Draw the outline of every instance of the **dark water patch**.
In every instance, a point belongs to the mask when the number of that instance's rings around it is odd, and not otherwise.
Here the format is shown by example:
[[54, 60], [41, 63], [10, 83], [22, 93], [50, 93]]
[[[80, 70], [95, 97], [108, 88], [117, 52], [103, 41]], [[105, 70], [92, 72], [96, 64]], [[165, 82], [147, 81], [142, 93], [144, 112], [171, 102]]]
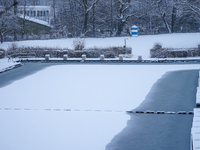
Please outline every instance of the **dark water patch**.
[[114, 137], [114, 139], [106, 146], [106, 150], [188, 150], [190, 147], [190, 132], [192, 119], [193, 117], [189, 115], [185, 116], [181, 115], [167, 115], [145, 114], [142, 115], [138, 114], [132, 114], [131, 116], [131, 120], [128, 121], [127, 126], [121, 133]]
[[[106, 146], [106, 150], [186, 150], [190, 149], [190, 140], [191, 130], [193, 115], [188, 115], [152, 114], [140, 114], [130, 113], [131, 119], [127, 122], [127, 126], [117, 135], [113, 138], [111, 142]], [[143, 102], [139, 107], [133, 110], [134, 111], [138, 110], [143, 111], [151, 110], [156, 111], [174, 111], [176, 112], [180, 110], [188, 111], [192, 110], [195, 106], [196, 96], [196, 88], [198, 85], [199, 70], [191, 70], [189, 71], [182, 71], [168, 72], [160, 79], [155, 83]]]
[[1, 88], [8, 85], [13, 83], [13, 82], [21, 79], [28, 76], [33, 74], [50, 66], [56, 65], [60, 65], [59, 64], [53, 63], [27, 63], [21, 67], [11, 70], [8, 71], [1, 74], [0, 75], [0, 88]]
[[140, 106], [133, 110], [140, 110], [147, 111], [145, 110], [162, 111], [176, 111], [174, 112], [181, 111], [191, 111], [195, 107], [196, 97], [196, 92], [198, 84], [199, 71], [197, 70], [193, 70], [189, 71], [182, 71], [168, 72], [160, 79], [155, 83], [148, 94], [145, 99], [141, 104]]

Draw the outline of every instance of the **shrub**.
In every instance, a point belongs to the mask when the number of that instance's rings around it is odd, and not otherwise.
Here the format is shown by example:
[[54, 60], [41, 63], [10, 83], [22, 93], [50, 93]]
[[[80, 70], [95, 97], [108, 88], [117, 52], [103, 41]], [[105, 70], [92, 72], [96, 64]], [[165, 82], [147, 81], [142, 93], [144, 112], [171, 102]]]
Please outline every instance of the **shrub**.
[[151, 58], [166, 58], [167, 56], [167, 52], [168, 54], [167, 50], [162, 48], [162, 44], [160, 43], [155, 43], [152, 49], [150, 50], [150, 54]]
[[115, 58], [115, 53], [112, 51], [106, 51], [104, 54], [105, 58]]
[[0, 49], [0, 58], [4, 58], [5, 56], [5, 50], [4, 49]]
[[18, 44], [17, 43], [13, 43], [9, 45], [7, 49], [7, 51], [17, 51], [18, 49]]
[[199, 42], [197, 49], [197, 55], [200, 56], [200, 44]]
[[162, 49], [162, 44], [160, 43], [155, 43], [153, 49]]
[[167, 56], [167, 50], [163, 49], [154, 49], [154, 48], [150, 50], [150, 54], [151, 58], [166, 58]]
[[85, 47], [85, 40], [83, 39], [78, 38], [74, 40], [73, 39], [73, 44], [74, 50], [83, 50]]
[[195, 57], [200, 56], [200, 52], [197, 48], [183, 49], [177, 49], [167, 48], [164, 48], [160, 49], [151, 49], [150, 52], [150, 57], [153, 58], [179, 58], [183, 57], [181, 58], [188, 57]]
[[[28, 47], [22, 46], [16, 46], [12, 44], [7, 50], [7, 55], [11, 55], [14, 59], [14, 57], [23, 56], [30, 56], [41, 57], [45, 57], [46, 54], [50, 54], [51, 57], [63, 58], [63, 55], [67, 54], [69, 58], [81, 58], [82, 55], [85, 54], [87, 58], [98, 58], [102, 53], [105, 57], [106, 58], [114, 58], [119, 56], [119, 54], [125, 54], [125, 49], [122, 47], [116, 47], [102, 48], [98, 48], [96, 47], [83, 50], [71, 50], [67, 48], [51, 47], [32, 47], [26, 46]], [[130, 54], [132, 50], [129, 46], [127, 49], [128, 54], [129, 52]]]

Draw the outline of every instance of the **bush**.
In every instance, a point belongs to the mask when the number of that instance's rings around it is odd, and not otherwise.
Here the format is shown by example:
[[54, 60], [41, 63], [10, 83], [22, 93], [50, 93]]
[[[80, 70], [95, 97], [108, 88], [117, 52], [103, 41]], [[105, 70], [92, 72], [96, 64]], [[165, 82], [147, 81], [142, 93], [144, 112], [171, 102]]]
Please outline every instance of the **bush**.
[[150, 57], [153, 58], [179, 58], [183, 57], [181, 58], [188, 57], [195, 57], [200, 56], [200, 51], [196, 48], [192, 48], [185, 50], [187, 49], [177, 49], [167, 48], [164, 48], [160, 49], [151, 49], [150, 52]]
[[4, 49], [0, 49], [0, 58], [4, 58], [5, 56], [5, 50]]
[[74, 40], [73, 39], [73, 44], [74, 50], [83, 50], [85, 47], [85, 40], [83, 39], [78, 38]]
[[[8, 47], [7, 51], [7, 55], [11, 55], [14, 59], [14, 57], [23, 56], [30, 56], [41, 57], [45, 57], [46, 54], [50, 54], [51, 57], [62, 58], [63, 58], [63, 55], [67, 54], [69, 58], [81, 58], [83, 54], [85, 54], [87, 58], [98, 58], [102, 53], [105, 57], [106, 58], [114, 58], [119, 56], [119, 54], [125, 54], [125, 49], [122, 47], [117, 47], [101, 48], [93, 47], [95, 48], [90, 48], [86, 50], [71, 50], [67, 48], [51, 47], [32, 47], [26, 46], [28, 47], [22, 46], [18, 46], [11, 44], [12, 45]], [[132, 50], [129, 46], [127, 49], [127, 53], [131, 53], [132, 51]]]
[[151, 49], [150, 50], [150, 57], [153, 58], [172, 58], [189, 57], [195, 57], [200, 56], [200, 44], [198, 44], [198, 48], [180, 49], [182, 48], [177, 49], [171, 48], [162, 48], [162, 45], [159, 43], [155, 43], [154, 47]]
[[18, 44], [17, 43], [13, 43], [9, 45], [7, 50], [10, 51], [17, 51], [18, 49]]
[[154, 48], [150, 50], [150, 54], [151, 58], [166, 58], [165, 53], [166, 55], [166, 51], [163, 49], [154, 49]]
[[[32, 56], [34, 55], [36, 57], [45, 57], [46, 54], [50, 54], [51, 57], [62, 58], [64, 54], [67, 54], [69, 58], [80, 58], [84, 53], [87, 57], [88, 58], [98, 58], [102, 53], [105, 57], [106, 58], [114, 58], [119, 56], [119, 54], [125, 54], [125, 49], [122, 47], [117, 47], [101, 48], [93, 47], [95, 48], [90, 48], [86, 50], [76, 50], [76, 51], [68, 49], [68, 48], [50, 47], [34, 47], [26, 46], [28, 47], [22, 46], [18, 46], [14, 43], [13, 43], [8, 47], [7, 51], [7, 55], [11, 55], [14, 59], [14, 57], [23, 56]], [[130, 54], [131, 54], [132, 50], [130, 47], [127, 47], [127, 53]]]
[[162, 44], [160, 43], [155, 43], [153, 49], [158, 49], [156, 50], [161, 49], [162, 49]]
[[[106, 52], [113, 52], [114, 56], [117, 57], [120, 55], [118, 54], [125, 54], [125, 48], [123, 47], [117, 46], [119, 47], [115, 47], [103, 48], [98, 48], [96, 47], [87, 49], [90, 50], [95, 50], [100, 52], [100, 53], [105, 55]], [[132, 48], [131, 47], [127, 47], [126, 50], [128, 54], [131, 54], [132, 52]]]
[[200, 42], [198, 45], [198, 49], [200, 52]]

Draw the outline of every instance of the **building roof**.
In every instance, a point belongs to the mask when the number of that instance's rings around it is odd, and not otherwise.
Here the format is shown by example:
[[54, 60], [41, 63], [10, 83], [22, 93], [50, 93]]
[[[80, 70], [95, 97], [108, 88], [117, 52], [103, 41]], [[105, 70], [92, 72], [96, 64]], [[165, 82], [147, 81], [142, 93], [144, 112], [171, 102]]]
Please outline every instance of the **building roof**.
[[[26, 10], [49, 10], [50, 8], [50, 6], [26, 6]], [[18, 6], [18, 8], [22, 8], [23, 10], [24, 6]]]
[[[25, 16], [25, 20], [39, 24], [44, 26], [49, 27], [51, 28], [52, 26], [48, 24], [48, 22], [34, 18], [33, 18], [29, 16]], [[18, 15], [19, 18], [24, 19], [24, 15]]]

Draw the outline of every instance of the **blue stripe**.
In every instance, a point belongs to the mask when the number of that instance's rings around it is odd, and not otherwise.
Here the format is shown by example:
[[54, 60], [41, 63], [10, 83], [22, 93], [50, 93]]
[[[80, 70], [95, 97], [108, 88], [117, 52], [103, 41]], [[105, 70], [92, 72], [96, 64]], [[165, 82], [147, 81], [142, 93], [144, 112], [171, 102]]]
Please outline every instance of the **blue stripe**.
[[131, 28], [131, 30], [138, 30], [138, 28]]
[[138, 35], [138, 32], [132, 32], [132, 35]]

